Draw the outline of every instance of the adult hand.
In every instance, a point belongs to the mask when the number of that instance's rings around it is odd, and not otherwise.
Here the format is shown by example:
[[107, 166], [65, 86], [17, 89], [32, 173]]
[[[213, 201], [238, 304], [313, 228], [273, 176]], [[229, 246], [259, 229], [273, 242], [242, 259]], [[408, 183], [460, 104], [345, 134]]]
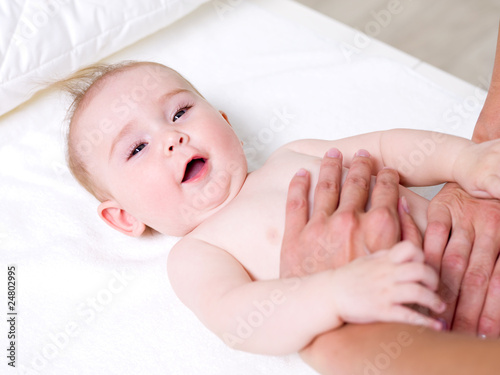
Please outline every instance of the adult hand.
[[[500, 245], [500, 234], [498, 229], [500, 222], [500, 201], [475, 199], [461, 189], [458, 185], [448, 183], [430, 203], [428, 214], [428, 226], [425, 237], [424, 249], [427, 261], [440, 273], [442, 282], [440, 294], [448, 305], [443, 317], [454, 330], [494, 337], [500, 336], [500, 266], [498, 260]], [[500, 29], [499, 30], [493, 73], [487, 96], [474, 130], [472, 140], [477, 143], [500, 138]]]
[[426, 260], [440, 275], [441, 282], [439, 293], [447, 305], [447, 309], [441, 316], [453, 330], [483, 335], [497, 338], [500, 334], [500, 262], [497, 262], [500, 250], [500, 201], [492, 199], [477, 199], [472, 197], [456, 184], [448, 183], [431, 202], [428, 211], [428, 226], [425, 234], [424, 249]]
[[400, 222], [398, 215], [399, 177], [396, 171], [389, 169], [384, 169], [379, 172], [372, 195], [370, 209], [365, 212], [366, 203], [368, 199], [373, 162], [368, 152], [360, 149], [354, 158], [339, 196], [342, 174], [342, 156], [336, 148], [327, 153], [322, 161], [318, 183], [315, 190], [312, 213], [309, 218], [308, 192], [310, 188], [309, 173], [301, 169], [291, 181], [287, 199], [285, 229], [282, 246], [280, 273], [281, 277], [300, 276], [342, 266], [355, 258], [380, 249], [391, 247], [401, 239], [400, 228], [404, 239], [409, 239], [421, 248], [421, 235], [408, 213], [408, 206], [404, 200], [399, 203]]

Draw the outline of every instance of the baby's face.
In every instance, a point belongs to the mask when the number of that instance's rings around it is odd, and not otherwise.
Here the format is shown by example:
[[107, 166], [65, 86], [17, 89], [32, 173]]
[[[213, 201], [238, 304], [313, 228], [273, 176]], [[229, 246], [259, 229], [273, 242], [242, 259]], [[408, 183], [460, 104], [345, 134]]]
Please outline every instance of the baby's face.
[[169, 69], [153, 65], [140, 65], [104, 78], [102, 84], [93, 91], [74, 118], [76, 146], [85, 153], [84, 160], [91, 175], [111, 197], [100, 205], [99, 211], [104, 220], [120, 231], [134, 236], [139, 233], [130, 231], [135, 220], [163, 233], [179, 236], [185, 235], [235, 197], [241, 188], [247, 175], [247, 164], [241, 144], [225, 117], [204, 99], [181, 77]]

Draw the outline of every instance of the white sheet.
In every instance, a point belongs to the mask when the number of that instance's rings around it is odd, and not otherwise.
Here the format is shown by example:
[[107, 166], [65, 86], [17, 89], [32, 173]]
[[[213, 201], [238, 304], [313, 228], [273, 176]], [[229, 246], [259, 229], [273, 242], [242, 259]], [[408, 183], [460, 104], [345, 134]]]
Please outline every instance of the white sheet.
[[[64, 164], [63, 99], [57, 92], [38, 95], [21, 107], [0, 118], [0, 211], [0, 281], [0, 302], [7, 305], [6, 266], [14, 263], [17, 268], [17, 370], [8, 368], [5, 357], [0, 365], [4, 374], [313, 374], [296, 356], [268, 357], [236, 352], [228, 348], [198, 322], [191, 312], [181, 305], [171, 290], [166, 273], [166, 258], [174, 239], [163, 236], [146, 239], [132, 239], [115, 232], [99, 220], [96, 213], [97, 201], [86, 193], [73, 179]], [[179, 70], [215, 105], [226, 112], [245, 144], [251, 167], [257, 168], [269, 153], [284, 142], [299, 138], [338, 138], [368, 131], [396, 127], [423, 128], [470, 136], [480, 105], [445, 90], [398, 63], [376, 59], [368, 59], [361, 52], [348, 62], [334, 35], [319, 35], [250, 3], [225, 1], [225, 11], [209, 3], [167, 28], [110, 57], [108, 62], [131, 58], [159, 61]], [[2, 348], [8, 347], [6, 333], [8, 329], [5, 313], [0, 326]], [[459, 108], [467, 108], [463, 115], [457, 115]]]

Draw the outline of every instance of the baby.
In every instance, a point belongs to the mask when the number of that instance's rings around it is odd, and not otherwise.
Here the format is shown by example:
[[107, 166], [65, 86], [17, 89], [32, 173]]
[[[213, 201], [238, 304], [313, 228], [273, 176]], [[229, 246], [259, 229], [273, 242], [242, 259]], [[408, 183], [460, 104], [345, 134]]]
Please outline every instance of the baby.
[[[297, 140], [276, 150], [260, 169], [249, 174], [242, 146], [225, 114], [212, 107], [191, 84], [175, 71], [160, 64], [129, 62], [116, 65], [89, 67], [65, 82], [74, 96], [68, 140], [68, 156], [70, 167], [78, 180], [101, 201], [98, 210], [100, 217], [114, 229], [131, 236], [139, 236], [150, 230], [183, 237], [171, 250], [168, 261], [168, 272], [173, 287], [179, 297], [206, 326], [234, 348], [258, 353], [281, 354], [299, 351], [317, 335], [340, 326], [345, 322], [398, 321], [440, 329], [440, 322], [409, 308], [405, 304], [416, 304], [440, 313], [446, 307], [436, 294], [438, 278], [432, 269], [424, 265], [422, 251], [406, 242], [358, 259], [338, 269], [319, 272], [303, 278], [278, 278], [288, 185], [294, 174], [308, 170], [316, 182], [321, 158], [352, 154], [361, 147], [370, 151], [378, 170], [386, 166], [398, 169], [403, 185], [431, 185], [454, 180], [476, 197], [500, 197], [500, 141], [477, 144], [465, 139], [443, 134], [412, 130], [395, 130], [372, 133], [335, 141], [317, 140]], [[399, 194], [404, 196], [420, 229], [425, 230], [427, 200], [402, 187]], [[427, 154], [417, 169], [409, 170], [408, 160], [422, 154], [422, 144]], [[346, 156], [343, 164], [349, 167], [352, 157]]]

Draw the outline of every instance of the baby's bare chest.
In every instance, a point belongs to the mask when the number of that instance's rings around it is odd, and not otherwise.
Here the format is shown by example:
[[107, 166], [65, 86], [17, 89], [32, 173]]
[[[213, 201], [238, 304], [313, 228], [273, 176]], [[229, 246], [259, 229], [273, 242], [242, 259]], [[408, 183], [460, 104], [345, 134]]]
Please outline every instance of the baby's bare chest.
[[263, 167], [249, 175], [241, 191], [235, 199], [223, 209], [198, 228], [197, 235], [201, 235], [204, 240], [225, 250], [235, 257], [246, 269], [254, 279], [269, 279], [278, 277], [280, 253], [285, 224], [285, 214], [287, 193], [290, 181], [299, 168], [306, 168], [311, 174], [311, 193], [314, 189], [321, 160], [315, 157], [293, 154], [286, 158], [276, 158], [266, 163]]

